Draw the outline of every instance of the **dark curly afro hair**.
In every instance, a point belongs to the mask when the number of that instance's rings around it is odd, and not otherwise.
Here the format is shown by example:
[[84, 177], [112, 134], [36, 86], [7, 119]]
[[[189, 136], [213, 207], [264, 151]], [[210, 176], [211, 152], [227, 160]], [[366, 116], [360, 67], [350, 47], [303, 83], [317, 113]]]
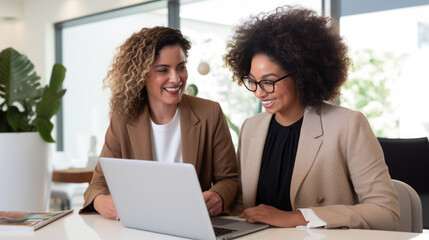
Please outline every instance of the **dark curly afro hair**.
[[340, 87], [346, 82], [350, 60], [347, 55], [348, 50], [338, 33], [336, 26], [329, 18], [318, 16], [315, 11], [297, 7], [284, 6], [276, 9], [274, 13], [261, 13], [235, 28], [235, 33], [226, 46], [227, 53], [224, 57], [225, 64], [233, 73], [233, 81], [237, 81], [241, 86], [241, 78], [249, 74], [252, 58], [257, 54], [264, 54], [290, 74], [295, 83], [297, 93], [300, 97], [300, 101], [303, 106], [319, 107], [324, 101], [333, 101], [339, 94]]

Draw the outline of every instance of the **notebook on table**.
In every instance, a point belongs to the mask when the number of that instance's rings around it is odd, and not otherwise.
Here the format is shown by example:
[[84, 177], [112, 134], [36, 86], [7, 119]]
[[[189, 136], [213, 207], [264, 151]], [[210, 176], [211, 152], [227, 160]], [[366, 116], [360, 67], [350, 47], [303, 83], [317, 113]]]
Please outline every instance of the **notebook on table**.
[[[126, 227], [165, 234], [195, 239], [229, 239], [237, 237], [267, 228], [267, 224], [254, 224], [243, 221], [214, 217], [210, 218], [204, 201], [195, 169], [191, 164], [179, 163], [170, 163], [151, 161], [108, 158], [100, 158], [100, 163], [121, 222]], [[225, 233], [215, 235], [215, 231], [220, 231]]]

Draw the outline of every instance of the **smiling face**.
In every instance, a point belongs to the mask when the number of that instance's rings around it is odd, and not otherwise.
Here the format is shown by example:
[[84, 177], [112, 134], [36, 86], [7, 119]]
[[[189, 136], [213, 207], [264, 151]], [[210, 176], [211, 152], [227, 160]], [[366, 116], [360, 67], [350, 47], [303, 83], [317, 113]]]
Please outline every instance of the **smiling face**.
[[145, 84], [151, 111], [156, 111], [175, 110], [181, 99], [186, 86], [186, 82], [188, 77], [188, 73], [186, 67], [186, 58], [185, 53], [179, 45], [172, 45], [164, 47], [160, 50], [148, 75]]
[[[254, 92], [255, 96], [259, 99], [267, 112], [272, 114], [276, 114], [276, 120], [283, 125], [288, 125], [293, 123], [301, 118], [305, 108], [301, 105], [298, 94], [296, 92], [295, 84], [293, 80], [293, 76], [289, 76], [275, 83], [275, 89], [273, 93], [266, 93], [258, 86], [256, 91]], [[274, 81], [288, 74], [286, 71], [264, 54], [257, 54], [252, 58], [250, 73], [249, 75], [252, 80], [259, 82], [262, 80], [267, 80]]]

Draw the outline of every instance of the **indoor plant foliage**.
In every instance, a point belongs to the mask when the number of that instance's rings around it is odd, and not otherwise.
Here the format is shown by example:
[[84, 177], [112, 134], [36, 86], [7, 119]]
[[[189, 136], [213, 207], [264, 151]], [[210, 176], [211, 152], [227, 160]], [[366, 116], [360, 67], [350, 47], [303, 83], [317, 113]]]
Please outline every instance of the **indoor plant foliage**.
[[39, 77], [34, 70], [34, 66], [26, 56], [11, 48], [7, 48], [0, 53], [0, 132], [33, 132], [38, 131], [43, 140], [47, 142], [54, 142], [51, 133], [53, 126], [51, 119], [58, 111], [60, 107], [62, 98], [67, 90], [61, 88], [65, 76], [65, 67], [60, 64], [54, 64], [49, 85], [42, 87]]

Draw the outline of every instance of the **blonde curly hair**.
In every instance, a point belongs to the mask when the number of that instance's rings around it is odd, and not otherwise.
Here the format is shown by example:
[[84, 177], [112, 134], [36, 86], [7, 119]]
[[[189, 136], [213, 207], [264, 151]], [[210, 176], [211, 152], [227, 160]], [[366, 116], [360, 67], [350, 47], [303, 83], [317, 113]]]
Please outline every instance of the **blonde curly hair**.
[[111, 92], [110, 105], [110, 115], [115, 114], [124, 117], [129, 120], [133, 120], [137, 118], [145, 104], [147, 95], [145, 85], [147, 75], [151, 69], [154, 62], [160, 51], [163, 47], [177, 44], [181, 46], [187, 58], [191, 44], [182, 34], [180, 30], [167, 27], [158, 26], [151, 28], [144, 28], [137, 32], [132, 34], [118, 49], [118, 53], [114, 56], [111, 67], [106, 76], [103, 80], [104, 86], [110, 88]]

